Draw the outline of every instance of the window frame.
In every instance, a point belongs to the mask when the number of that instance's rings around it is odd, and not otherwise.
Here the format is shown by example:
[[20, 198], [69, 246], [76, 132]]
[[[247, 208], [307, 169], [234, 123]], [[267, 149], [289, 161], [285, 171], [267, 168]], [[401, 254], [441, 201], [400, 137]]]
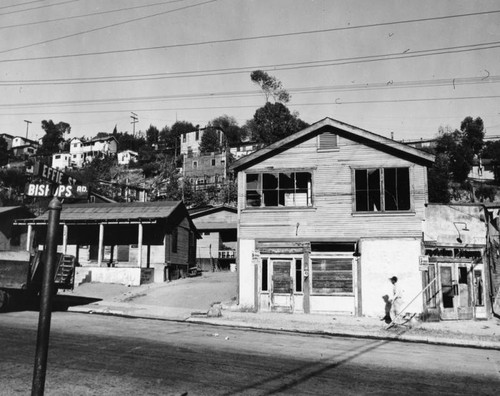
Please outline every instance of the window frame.
[[[391, 214], [405, 214], [414, 212], [414, 198], [412, 182], [413, 178], [413, 166], [399, 166], [395, 166], [353, 167], [352, 169], [352, 193], [353, 197], [352, 202], [352, 212], [356, 215], [368, 215]], [[407, 182], [408, 186], [408, 195], [407, 199], [408, 205], [408, 209], [387, 209], [386, 198], [386, 179], [385, 174], [387, 170], [396, 170], [396, 176], [398, 168], [407, 170], [408, 174]], [[356, 172], [361, 171], [376, 171], [379, 173], [378, 187], [378, 201], [381, 209], [376, 210], [358, 210], [358, 190], [357, 185]], [[367, 203], [369, 207], [369, 200], [370, 188], [368, 178], [366, 184]]]
[[[292, 169], [274, 169], [271, 171], [260, 170], [262, 171], [252, 171], [244, 173], [245, 205], [245, 209], [277, 209], [281, 210], [292, 209], [307, 209], [314, 208], [314, 168], [294, 168]], [[305, 190], [306, 198], [306, 205], [279, 205], [282, 198], [285, 203], [285, 197], [281, 198], [282, 194], [290, 193], [289, 188], [284, 187], [280, 188], [280, 181], [292, 173], [294, 174], [293, 201], [296, 202], [297, 194], [304, 193], [300, 190]], [[264, 188], [264, 181], [265, 175], [271, 175], [275, 177], [277, 181], [277, 185], [275, 189], [278, 195], [276, 205], [266, 205], [266, 201], [265, 192], [271, 193], [274, 189]], [[305, 173], [309, 174], [308, 186], [304, 187], [297, 186], [297, 174]], [[248, 195], [248, 191], [255, 191], [261, 204], [253, 206], [248, 203], [249, 200]], [[256, 181], [257, 185], [255, 189], [248, 189], [248, 179], [249, 175], [257, 177]], [[282, 177], [279, 175], [285, 175]]]

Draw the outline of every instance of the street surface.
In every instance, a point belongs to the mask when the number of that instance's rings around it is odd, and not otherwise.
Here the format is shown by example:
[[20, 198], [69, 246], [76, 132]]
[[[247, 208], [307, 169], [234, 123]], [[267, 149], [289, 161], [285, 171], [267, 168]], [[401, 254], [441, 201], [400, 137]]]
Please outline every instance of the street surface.
[[[61, 312], [54, 312], [52, 318], [52, 324], [45, 395], [224, 395], [385, 395], [390, 394], [497, 395], [500, 388], [500, 351], [335, 337], [325, 337], [287, 333], [262, 332], [177, 322], [135, 319]], [[25, 395], [30, 393], [31, 387], [38, 320], [38, 313], [26, 311], [0, 314], [0, 395]]]

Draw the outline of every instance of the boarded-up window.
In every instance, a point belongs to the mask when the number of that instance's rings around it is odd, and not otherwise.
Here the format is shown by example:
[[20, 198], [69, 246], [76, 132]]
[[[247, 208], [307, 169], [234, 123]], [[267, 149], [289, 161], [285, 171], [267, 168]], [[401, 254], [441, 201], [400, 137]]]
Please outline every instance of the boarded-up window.
[[330, 150], [337, 149], [338, 147], [338, 136], [335, 134], [330, 132], [326, 132], [318, 136], [319, 141], [318, 142], [318, 149], [321, 150]]
[[294, 206], [299, 207], [312, 206], [312, 174], [309, 172], [279, 172], [275, 173], [246, 174], [246, 199], [247, 207], [285, 207]]
[[312, 268], [312, 293], [317, 294], [353, 293], [353, 267], [351, 258], [314, 258], [311, 260]]
[[129, 245], [118, 245], [117, 248], [117, 260], [120, 262], [128, 262], [129, 260]]
[[400, 211], [407, 211], [411, 209], [409, 168], [375, 168], [371, 169], [358, 169], [354, 171], [355, 199], [355, 210], [358, 212]]

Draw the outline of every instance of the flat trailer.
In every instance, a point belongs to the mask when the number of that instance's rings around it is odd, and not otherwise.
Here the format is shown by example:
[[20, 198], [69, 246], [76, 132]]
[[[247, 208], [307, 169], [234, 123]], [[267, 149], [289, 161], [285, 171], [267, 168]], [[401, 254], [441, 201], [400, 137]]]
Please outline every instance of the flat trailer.
[[[40, 294], [42, 285], [44, 251], [39, 251], [33, 254], [26, 251], [0, 251], [0, 312], [5, 311], [10, 306], [26, 303], [39, 303]], [[57, 252], [56, 259], [56, 266], [54, 280], [54, 293], [61, 289], [66, 290], [73, 289], [74, 283], [75, 256], [65, 255]]]

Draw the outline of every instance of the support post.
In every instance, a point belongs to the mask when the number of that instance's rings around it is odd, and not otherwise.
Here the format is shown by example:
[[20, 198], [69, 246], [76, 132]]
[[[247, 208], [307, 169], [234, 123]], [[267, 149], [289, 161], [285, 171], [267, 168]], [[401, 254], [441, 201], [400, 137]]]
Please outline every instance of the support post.
[[67, 248], [68, 232], [68, 228], [67, 224], [63, 224], [63, 242], [62, 240], [63, 246], [63, 254], [66, 254], [67, 252]]
[[49, 205], [49, 212], [46, 243], [45, 247], [43, 265], [44, 263], [41, 294], [40, 309], [36, 350], [32, 389], [32, 396], [43, 396], [44, 392], [50, 330], [51, 318], [52, 300], [54, 285], [55, 268], [57, 252], [57, 235], [62, 204], [57, 198], [53, 198]]
[[99, 226], [99, 236], [98, 255], [98, 266], [100, 267], [102, 264], [103, 254], [104, 244], [103, 246], [104, 234], [104, 224], [100, 223]]
[[33, 226], [32, 224], [28, 224], [26, 240], [26, 250], [31, 253], [32, 239]]
[[139, 268], [142, 268], [142, 257], [143, 237], [143, 224], [139, 222], [138, 227], [138, 264]]

